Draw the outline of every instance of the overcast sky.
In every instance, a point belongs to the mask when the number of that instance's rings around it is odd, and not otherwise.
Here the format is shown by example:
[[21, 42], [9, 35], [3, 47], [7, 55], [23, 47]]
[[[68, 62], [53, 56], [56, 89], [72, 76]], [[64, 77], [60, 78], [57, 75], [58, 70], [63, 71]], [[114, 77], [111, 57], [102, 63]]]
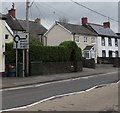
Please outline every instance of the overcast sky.
[[[69, 23], [80, 24], [81, 24], [81, 18], [84, 17], [88, 17], [89, 24], [90, 23], [92, 23], [101, 24], [102, 26], [103, 22], [109, 21], [108, 20], [108, 18], [103, 17], [97, 14], [90, 11], [89, 10], [77, 5], [69, 0], [66, 0], [66, 2], [53, 2], [56, 0], [52, 0], [52, 2], [48, 2], [49, 0], [44, 0], [45, 2], [41, 2], [42, 0], [40, 0], [38, 3], [38, 0], [35, 0], [35, 1], [31, 7], [30, 6], [29, 13], [29, 18], [30, 20], [34, 20], [36, 18], [41, 18], [42, 23], [45, 27], [50, 28], [55, 22], [56, 21], [60, 18], [64, 17], [68, 19], [69, 19]], [[88, 2], [88, 0], [84, 0], [86, 2], [79, 2], [83, 0], [74, 0], [74, 1], [78, 1], [79, 3], [92, 9], [107, 16], [116, 20], [118, 20], [118, 1], [120, 0], [111, 0], [115, 2], [107, 2], [103, 2], [99, 0], [99, 2]], [[19, 19], [25, 19], [25, 2], [15, 2], [15, 5], [17, 17]], [[8, 9], [10, 9], [12, 4], [11, 2], [2, 2], [0, 5], [2, 5], [2, 8], [0, 8], [0, 12], [6, 14]], [[109, 20], [111, 24], [111, 28], [114, 32], [118, 32], [118, 23], [111, 20]], [[93, 1], [95, 0], [90, 0]], [[30, 4], [32, 3], [31, 1]], [[25, 0], [21, 0], [23, 1]], [[12, 1], [13, 3], [13, 0]], [[70, 2], [67, 2], [68, 1]]]

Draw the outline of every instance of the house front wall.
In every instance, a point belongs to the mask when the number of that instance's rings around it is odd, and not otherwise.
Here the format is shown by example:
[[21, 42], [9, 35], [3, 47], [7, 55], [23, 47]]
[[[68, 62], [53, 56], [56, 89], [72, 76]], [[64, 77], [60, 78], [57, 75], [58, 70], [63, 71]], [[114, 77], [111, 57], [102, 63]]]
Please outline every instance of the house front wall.
[[[112, 46], [109, 46], [108, 43], [108, 37], [105, 37], [105, 46], [102, 46], [101, 42], [101, 38], [103, 37], [98, 37], [98, 57], [102, 57], [102, 52], [103, 50], [106, 51], [106, 57], [109, 57], [109, 51], [113, 51], [112, 56], [113, 57], [115, 57], [115, 51], [118, 51], [118, 46], [115, 46], [115, 38], [111, 38]], [[119, 42], [120, 39], [118, 39], [118, 43]], [[119, 58], [120, 56], [120, 51], [119, 53]], [[118, 44], [118, 45], [119, 45], [120, 44]]]
[[5, 43], [8, 43], [13, 42], [13, 32], [6, 22], [5, 23], [5, 35], [9, 36], [7, 38], [6, 40], [5, 38]]
[[62, 42], [66, 41], [70, 41], [73, 40], [71, 33], [66, 30], [60, 26], [59, 25], [55, 25], [46, 35], [47, 41], [47, 45], [50, 46], [57, 46]]
[[5, 52], [5, 41], [4, 37], [5, 31], [5, 21], [0, 19], [0, 73], [1, 75], [4, 71], [5, 73], [5, 55], [2, 53]]
[[[74, 36], [79, 36], [80, 42], [76, 42], [79, 48], [80, 47], [82, 50], [83, 53], [85, 51], [83, 51], [86, 46], [90, 46], [90, 45], [94, 46], [94, 47], [96, 50], [96, 58], [98, 53], [97, 52], [97, 43], [98, 43], [97, 39], [98, 41], [97, 36], [93, 36], [81, 35], [76, 35]], [[95, 39], [95, 43], [92, 43], [92, 39], [94, 38]], [[86, 40], [83, 38], [87, 37], [87, 42], [83, 41]]]

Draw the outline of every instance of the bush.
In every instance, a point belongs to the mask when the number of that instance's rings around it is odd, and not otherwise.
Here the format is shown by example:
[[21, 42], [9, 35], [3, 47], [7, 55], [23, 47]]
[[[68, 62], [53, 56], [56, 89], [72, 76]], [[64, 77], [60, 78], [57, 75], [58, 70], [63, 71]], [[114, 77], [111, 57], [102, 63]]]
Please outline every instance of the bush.
[[15, 50], [13, 48], [13, 43], [7, 43], [5, 48], [6, 50], [5, 49], [6, 53], [6, 57], [5, 58], [6, 64], [14, 63], [15, 61]]
[[68, 47], [67, 48], [69, 49], [69, 53], [71, 53], [71, 55], [69, 56], [71, 56], [69, 60], [72, 61], [78, 61], [82, 60], [82, 54], [81, 47], [80, 49], [74, 41], [65, 41], [63, 42], [58, 46]]
[[30, 57], [31, 61], [37, 61], [50, 62], [54, 62], [67, 61], [69, 59], [70, 55], [68, 51], [68, 48], [64, 47], [54, 46], [31, 46], [30, 49]]
[[[30, 47], [30, 61], [34, 61], [49, 62], [57, 62], [72, 61], [80, 61], [82, 58], [82, 53], [80, 47], [79, 49], [75, 42], [71, 41], [66, 41], [62, 43], [61, 42], [60, 46], [42, 46], [39, 44], [31, 44]], [[13, 46], [12, 42], [11, 44], [6, 44], [6, 53], [7, 51], [6, 60], [6, 64], [13, 63], [15, 63], [15, 49], [14, 51], [12, 44]], [[18, 57], [19, 61], [17, 62], [22, 62], [22, 50], [18, 50]]]

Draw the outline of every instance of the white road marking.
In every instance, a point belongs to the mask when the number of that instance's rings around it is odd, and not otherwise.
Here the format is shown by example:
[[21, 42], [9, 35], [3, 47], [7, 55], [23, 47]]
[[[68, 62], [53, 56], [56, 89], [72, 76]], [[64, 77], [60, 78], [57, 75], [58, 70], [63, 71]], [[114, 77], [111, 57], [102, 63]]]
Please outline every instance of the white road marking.
[[99, 74], [87, 76], [88, 77], [79, 77], [65, 80], [56, 81], [45, 83], [38, 84], [34, 85], [36, 84], [32, 85], [24, 86], [12, 88], [0, 89], [0, 93], [2, 91], [7, 91], [14, 90], [23, 89], [30, 88], [43, 86], [52, 84], [66, 82], [73, 81], [83, 79], [87, 79], [93, 77], [106, 75], [118, 73], [119, 72], [111, 72], [109, 73]]
[[115, 84], [119, 84], [120, 82], [119, 80], [117, 83], [104, 84], [96, 86], [93, 87], [84, 91], [76, 92], [65, 94], [53, 96], [46, 99], [44, 99], [40, 101], [33, 103], [32, 104], [21, 107], [17, 108], [13, 108], [4, 110], [0, 110], [0, 112], [7, 111], [13, 111], [22, 109], [26, 109], [26, 108], [34, 106], [43, 102], [45, 102], [49, 100], [58, 98], [66, 96], [68, 96], [76, 94], [80, 94], [86, 92], [88, 92], [94, 89], [99, 86], [105, 86]]

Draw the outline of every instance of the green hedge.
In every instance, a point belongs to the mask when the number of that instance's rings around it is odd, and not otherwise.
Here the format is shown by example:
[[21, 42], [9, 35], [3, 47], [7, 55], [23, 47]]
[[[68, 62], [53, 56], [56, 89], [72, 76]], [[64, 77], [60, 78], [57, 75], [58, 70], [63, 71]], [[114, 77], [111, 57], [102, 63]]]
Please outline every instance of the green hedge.
[[69, 53], [71, 53], [71, 56], [69, 60], [72, 61], [78, 61], [82, 60], [82, 54], [81, 47], [80, 49], [74, 41], [65, 41], [63, 42], [58, 46], [68, 47], [67, 48], [69, 49]]
[[65, 47], [55, 46], [31, 46], [30, 49], [30, 57], [31, 61], [36, 61], [51, 62], [55, 62], [64, 61], [68, 61], [68, 60], [70, 56], [69, 49]]
[[15, 50], [13, 48], [13, 43], [7, 43], [5, 49], [6, 57], [5, 58], [6, 64], [15, 63]]
[[[75, 42], [71, 41], [66, 41], [62, 43], [58, 46], [43, 46], [36, 44], [38, 45], [30, 45], [30, 61], [35, 61], [50, 62], [60, 62], [64, 61], [62, 62], [67, 61], [80, 61], [82, 58], [82, 54], [81, 49], [77, 46]], [[7, 52], [6, 59], [6, 64], [13, 63], [15, 63], [15, 51], [12, 46], [14, 44], [10, 43], [12, 44], [6, 44], [6, 54]], [[19, 61], [22, 61], [22, 50], [18, 50], [19, 54]]]

